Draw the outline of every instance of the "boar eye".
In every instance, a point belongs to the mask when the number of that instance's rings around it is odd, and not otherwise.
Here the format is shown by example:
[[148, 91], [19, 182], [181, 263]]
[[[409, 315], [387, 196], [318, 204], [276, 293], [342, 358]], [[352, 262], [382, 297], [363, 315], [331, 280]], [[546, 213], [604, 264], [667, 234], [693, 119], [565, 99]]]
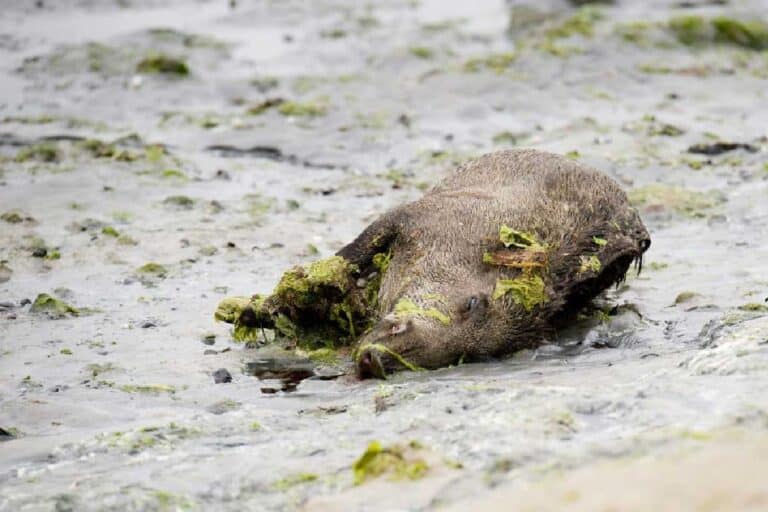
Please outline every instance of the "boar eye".
[[480, 302], [480, 299], [476, 296], [470, 296], [472, 297], [468, 298], [464, 306], [465, 313], [466, 312], [470, 312], [476, 309]]

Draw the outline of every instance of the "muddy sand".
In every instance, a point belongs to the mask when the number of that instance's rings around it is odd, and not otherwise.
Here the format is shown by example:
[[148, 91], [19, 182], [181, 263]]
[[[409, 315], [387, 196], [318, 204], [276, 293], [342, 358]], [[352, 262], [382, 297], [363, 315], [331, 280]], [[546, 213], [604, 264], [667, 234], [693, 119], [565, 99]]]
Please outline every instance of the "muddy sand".
[[[566, 2], [314, 1], [41, 1], [4, 4], [0, 24], [0, 510], [504, 510], [514, 502], [519, 510], [760, 510], [768, 507], [763, 482], [768, 429], [768, 100], [768, 5], [763, 1], [630, 2], [576, 7]], [[229, 326], [212, 320], [217, 303], [224, 297], [270, 291], [285, 268], [332, 254], [387, 208], [415, 198], [468, 157], [507, 147], [530, 147], [562, 153], [603, 170], [621, 183], [641, 212], [654, 240], [641, 273], [606, 294], [598, 310], [548, 345], [497, 362], [399, 374], [385, 381], [358, 382], [326, 371], [305, 379], [322, 363], [302, 361], [283, 349], [234, 343]], [[267, 373], [280, 364], [309, 369], [288, 383]]]

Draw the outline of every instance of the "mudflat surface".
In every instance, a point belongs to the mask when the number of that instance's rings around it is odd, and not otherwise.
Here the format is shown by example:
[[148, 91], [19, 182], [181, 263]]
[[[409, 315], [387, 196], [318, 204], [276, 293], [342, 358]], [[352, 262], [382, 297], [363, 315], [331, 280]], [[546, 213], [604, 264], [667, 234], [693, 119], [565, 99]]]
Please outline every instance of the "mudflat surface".
[[[0, 470], [0, 510], [425, 510], [506, 503], [560, 503], [560, 510], [595, 503], [630, 510], [634, 494], [606, 496], [601, 476], [623, 471], [615, 487], [643, 478], [650, 502], [686, 469], [708, 464], [700, 489], [717, 479], [725, 499], [709, 502], [715, 511], [766, 500], [736, 478], [715, 478], [750, 453], [764, 453], [768, 414], [768, 200], [768, 57], [753, 37], [713, 29], [712, 19], [754, 20], [767, 11], [765, 2], [629, 2], [578, 9], [564, 2], [387, 2], [279, 1], [195, 2], [136, 0], [110, 2], [84, 1], [6, 4], [0, 14]], [[560, 335], [559, 343], [492, 363], [397, 375], [385, 382], [308, 379], [288, 393], [243, 371], [251, 361], [282, 354], [232, 343], [227, 325], [214, 323], [212, 313], [221, 297], [269, 291], [287, 267], [332, 254], [385, 209], [417, 197], [465, 158], [516, 145], [558, 152], [602, 169], [621, 183], [640, 210], [654, 240], [641, 273], [605, 296], [605, 310]], [[356, 483], [352, 465], [373, 441], [418, 452], [428, 468], [395, 481], [386, 475]], [[34, 313], [31, 303], [44, 293], [77, 309]], [[232, 373], [232, 383], [215, 384], [212, 373], [222, 367]], [[679, 506], [693, 508], [705, 498], [693, 491]]]

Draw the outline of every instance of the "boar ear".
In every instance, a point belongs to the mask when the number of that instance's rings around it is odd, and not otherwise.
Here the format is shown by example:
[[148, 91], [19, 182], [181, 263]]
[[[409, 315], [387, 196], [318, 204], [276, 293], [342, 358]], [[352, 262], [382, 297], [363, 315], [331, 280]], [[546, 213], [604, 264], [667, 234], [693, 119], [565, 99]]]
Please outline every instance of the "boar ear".
[[352, 242], [344, 247], [336, 253], [362, 269], [371, 266], [374, 255], [387, 252], [399, 233], [406, 215], [401, 207], [384, 214], [370, 225]]

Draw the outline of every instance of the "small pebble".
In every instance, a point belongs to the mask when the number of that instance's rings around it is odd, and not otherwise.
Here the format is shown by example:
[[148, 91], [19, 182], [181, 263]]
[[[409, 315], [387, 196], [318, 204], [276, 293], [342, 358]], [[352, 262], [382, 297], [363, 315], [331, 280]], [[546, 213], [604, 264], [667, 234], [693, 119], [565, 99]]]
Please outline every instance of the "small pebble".
[[232, 377], [228, 370], [224, 369], [225, 368], [220, 368], [213, 373], [214, 380], [216, 384], [223, 383], [228, 383], [232, 381]]

